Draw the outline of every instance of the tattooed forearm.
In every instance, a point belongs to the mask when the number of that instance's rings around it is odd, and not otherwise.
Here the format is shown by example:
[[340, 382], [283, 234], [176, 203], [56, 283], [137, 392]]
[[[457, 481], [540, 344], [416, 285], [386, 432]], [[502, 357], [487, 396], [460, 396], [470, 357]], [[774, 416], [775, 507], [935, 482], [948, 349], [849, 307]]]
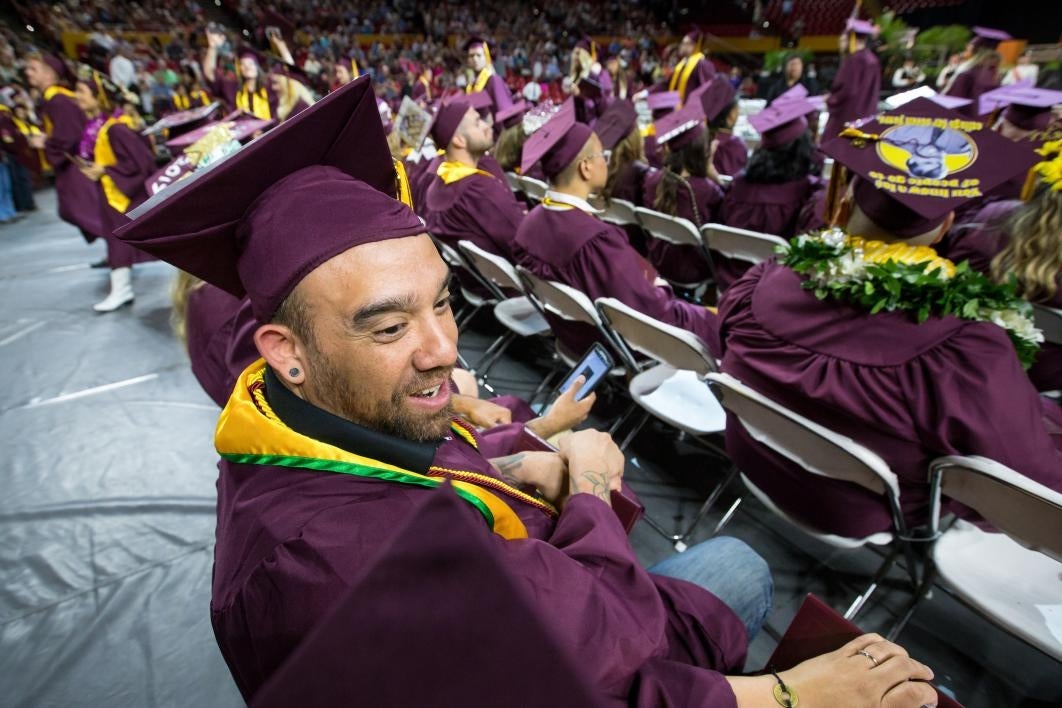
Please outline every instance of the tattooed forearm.
[[610, 493], [609, 480], [606, 474], [594, 471], [586, 471], [579, 475], [581, 491], [592, 494], [607, 502], [610, 500]]
[[522, 482], [515, 477], [516, 472], [522, 467], [525, 454], [522, 453], [512, 455], [492, 460], [492, 462], [502, 478], [507, 484], [514, 485], [518, 485]]

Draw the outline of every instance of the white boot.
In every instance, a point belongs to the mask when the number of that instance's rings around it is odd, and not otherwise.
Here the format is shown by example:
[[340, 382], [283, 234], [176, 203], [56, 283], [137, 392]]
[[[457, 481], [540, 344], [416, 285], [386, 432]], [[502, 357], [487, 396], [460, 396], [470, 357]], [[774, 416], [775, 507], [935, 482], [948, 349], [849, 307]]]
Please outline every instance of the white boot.
[[109, 295], [102, 301], [94, 305], [93, 309], [97, 312], [110, 312], [134, 301], [134, 295], [131, 282], [131, 268], [127, 267], [112, 269], [110, 273], [111, 283], [111, 290]]

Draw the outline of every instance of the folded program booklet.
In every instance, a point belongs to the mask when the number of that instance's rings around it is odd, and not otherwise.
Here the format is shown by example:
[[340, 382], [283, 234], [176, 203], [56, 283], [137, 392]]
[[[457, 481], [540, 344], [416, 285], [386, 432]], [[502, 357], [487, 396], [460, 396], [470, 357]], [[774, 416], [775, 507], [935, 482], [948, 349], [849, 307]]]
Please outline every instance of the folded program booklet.
[[[775, 670], [787, 669], [816, 656], [836, 650], [865, 632], [813, 595], [809, 593], [771, 657], [767, 666]], [[958, 702], [937, 689], [938, 708], [963, 708]]]

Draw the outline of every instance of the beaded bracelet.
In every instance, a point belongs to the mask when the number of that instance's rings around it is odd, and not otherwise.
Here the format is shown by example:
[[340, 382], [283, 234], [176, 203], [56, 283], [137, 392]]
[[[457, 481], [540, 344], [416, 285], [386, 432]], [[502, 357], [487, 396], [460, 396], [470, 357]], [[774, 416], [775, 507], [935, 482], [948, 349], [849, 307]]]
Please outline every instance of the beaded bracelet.
[[790, 687], [788, 687], [780, 677], [776, 671], [769, 672], [773, 675], [777, 682], [773, 689], [773, 695], [777, 703], [784, 708], [795, 708], [799, 705], [799, 700], [795, 691]]

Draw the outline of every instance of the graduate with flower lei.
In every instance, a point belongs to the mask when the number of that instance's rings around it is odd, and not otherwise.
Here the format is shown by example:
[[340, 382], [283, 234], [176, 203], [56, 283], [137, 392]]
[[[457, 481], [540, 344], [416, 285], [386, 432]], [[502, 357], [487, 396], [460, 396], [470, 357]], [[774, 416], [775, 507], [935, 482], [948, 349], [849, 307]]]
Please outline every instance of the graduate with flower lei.
[[[759, 263], [731, 286], [720, 304], [723, 371], [809, 419], [866, 446], [881, 457], [899, 479], [901, 513], [912, 528], [927, 522], [930, 496], [926, 472], [929, 460], [946, 455], [979, 455], [996, 461], [1056, 490], [1062, 487], [1062, 408], [1039, 396], [1024, 371], [1035, 356], [1043, 335], [1032, 324], [1030, 305], [1018, 296], [1014, 281], [994, 282], [964, 263], [941, 258], [933, 246], [952, 225], [954, 207], [1018, 173], [1024, 173], [1037, 159], [979, 122], [969, 121], [922, 98], [823, 145], [823, 151], [836, 159], [835, 172], [853, 174], [834, 214], [835, 228], [796, 237], [781, 251], [778, 262]], [[734, 420], [727, 430], [727, 451], [753, 484], [769, 495], [788, 514], [822, 532], [859, 538], [891, 529], [890, 512], [880, 497], [857, 486], [810, 474], [801, 466], [774, 454]], [[919, 135], [908, 127], [938, 125], [972, 146], [965, 156], [942, 155], [946, 177], [936, 181], [914, 176], [908, 163], [916, 154], [885, 140], [893, 129], [906, 139]], [[945, 500], [944, 511], [975, 519], [970, 511]]]

